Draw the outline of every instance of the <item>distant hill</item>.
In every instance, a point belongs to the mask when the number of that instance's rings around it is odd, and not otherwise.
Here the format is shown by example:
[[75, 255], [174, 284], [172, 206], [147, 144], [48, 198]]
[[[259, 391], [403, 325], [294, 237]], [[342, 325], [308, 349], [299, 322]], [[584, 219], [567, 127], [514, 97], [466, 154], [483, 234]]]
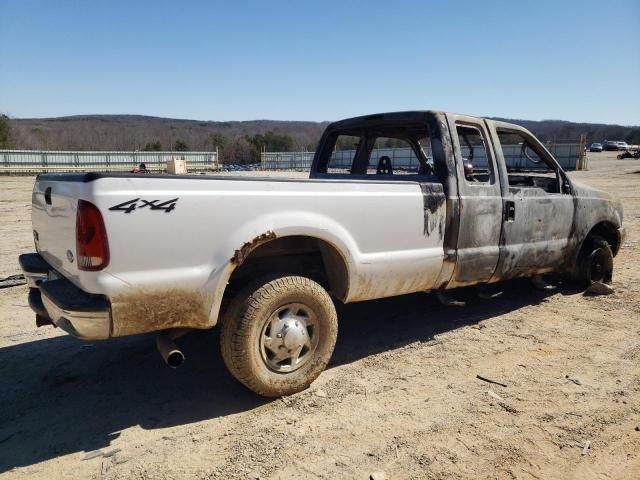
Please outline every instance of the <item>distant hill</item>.
[[[80, 115], [66, 117], [31, 119], [11, 119], [12, 148], [52, 150], [129, 150], [156, 149], [169, 150], [177, 146], [194, 151], [220, 149], [222, 160], [243, 162], [256, 161], [261, 145], [273, 145], [280, 149], [299, 150], [313, 150], [328, 122], [284, 121], [260, 120], [222, 122], [174, 119], [134, 115]], [[562, 142], [577, 142], [582, 134], [586, 134], [589, 142], [607, 139], [625, 140], [640, 144], [640, 127], [581, 123], [553, 120], [536, 121], [503, 119], [526, 127], [543, 141]]]
[[517, 124], [531, 131], [540, 139], [545, 142], [566, 143], [579, 141], [581, 134], [585, 134], [587, 138], [587, 143], [597, 142], [601, 142], [605, 140], [621, 140], [629, 143], [636, 144], [640, 143], [640, 126], [626, 126], [606, 124], [583, 123], [579, 123], [560, 120], [547, 120], [537, 121], [495, 118], [495, 119]]
[[35, 119], [11, 119], [13, 148], [22, 149], [67, 150], [141, 150], [145, 149], [170, 150], [176, 148], [176, 142], [191, 151], [210, 151], [218, 147], [223, 159], [245, 162], [255, 160], [258, 148], [249, 141], [269, 133], [291, 140], [284, 143], [287, 149], [296, 150], [313, 149], [327, 123], [309, 122], [260, 120], [223, 122], [174, 119], [134, 115], [81, 115], [77, 116]]

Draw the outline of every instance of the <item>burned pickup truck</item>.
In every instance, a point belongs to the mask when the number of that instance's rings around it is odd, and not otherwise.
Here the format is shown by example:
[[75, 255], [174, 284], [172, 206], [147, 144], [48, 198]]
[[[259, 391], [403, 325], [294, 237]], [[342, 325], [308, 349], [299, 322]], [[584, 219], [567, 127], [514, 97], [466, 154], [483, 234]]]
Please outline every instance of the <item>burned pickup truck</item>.
[[78, 338], [95, 340], [158, 331], [158, 345], [168, 363], [176, 367], [185, 358], [172, 340], [185, 332], [219, 325], [222, 356], [233, 376], [260, 395], [279, 396], [303, 390], [324, 370], [332, 354], [339, 326], [334, 302], [354, 302], [418, 292], [439, 291], [555, 272], [570, 274], [581, 284], [611, 281], [612, 261], [623, 241], [622, 204], [608, 194], [571, 181], [546, 148], [528, 131], [516, 125], [449, 113], [419, 111], [371, 115], [331, 123], [321, 138], [308, 179], [84, 173], [39, 175], [33, 189], [32, 218], [36, 252], [19, 257], [30, 287], [29, 300], [39, 325], [54, 324]]

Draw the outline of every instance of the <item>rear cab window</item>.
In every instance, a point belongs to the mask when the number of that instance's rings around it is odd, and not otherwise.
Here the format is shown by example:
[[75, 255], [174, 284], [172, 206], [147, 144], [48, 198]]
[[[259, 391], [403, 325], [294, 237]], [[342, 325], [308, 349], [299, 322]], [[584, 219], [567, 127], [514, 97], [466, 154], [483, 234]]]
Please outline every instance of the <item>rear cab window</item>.
[[372, 180], [413, 180], [428, 182], [436, 181], [430, 136], [426, 125], [417, 125], [412, 126], [392, 125], [383, 125], [372, 128], [359, 128], [334, 132], [328, 138], [324, 147], [326, 166], [326, 171], [320, 173], [326, 177]]

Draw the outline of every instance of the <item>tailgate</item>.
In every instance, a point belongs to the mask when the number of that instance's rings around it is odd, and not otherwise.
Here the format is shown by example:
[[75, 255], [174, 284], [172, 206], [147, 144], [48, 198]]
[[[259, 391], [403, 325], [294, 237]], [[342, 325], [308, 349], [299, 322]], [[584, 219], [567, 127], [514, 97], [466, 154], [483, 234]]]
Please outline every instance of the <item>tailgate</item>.
[[42, 175], [36, 179], [32, 196], [32, 226], [36, 249], [47, 262], [58, 271], [70, 277], [76, 276], [78, 272], [75, 260], [76, 242], [75, 233], [77, 202], [84, 184], [79, 182], [64, 181], [64, 176], [60, 175], [60, 179], [53, 179], [51, 174], [44, 179]]

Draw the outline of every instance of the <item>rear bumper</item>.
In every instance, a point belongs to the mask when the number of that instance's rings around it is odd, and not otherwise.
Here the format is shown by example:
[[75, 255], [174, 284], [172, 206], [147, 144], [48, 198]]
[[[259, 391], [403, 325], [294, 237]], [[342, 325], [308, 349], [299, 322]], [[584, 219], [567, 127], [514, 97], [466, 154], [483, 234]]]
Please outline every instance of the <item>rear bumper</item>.
[[29, 294], [29, 305], [36, 314], [56, 325], [66, 332], [78, 338], [89, 340], [105, 339], [111, 337], [111, 308], [110, 303], [105, 295], [90, 294], [78, 288], [66, 278], [60, 277], [48, 263], [37, 253], [20, 255], [19, 261], [30, 289]]

